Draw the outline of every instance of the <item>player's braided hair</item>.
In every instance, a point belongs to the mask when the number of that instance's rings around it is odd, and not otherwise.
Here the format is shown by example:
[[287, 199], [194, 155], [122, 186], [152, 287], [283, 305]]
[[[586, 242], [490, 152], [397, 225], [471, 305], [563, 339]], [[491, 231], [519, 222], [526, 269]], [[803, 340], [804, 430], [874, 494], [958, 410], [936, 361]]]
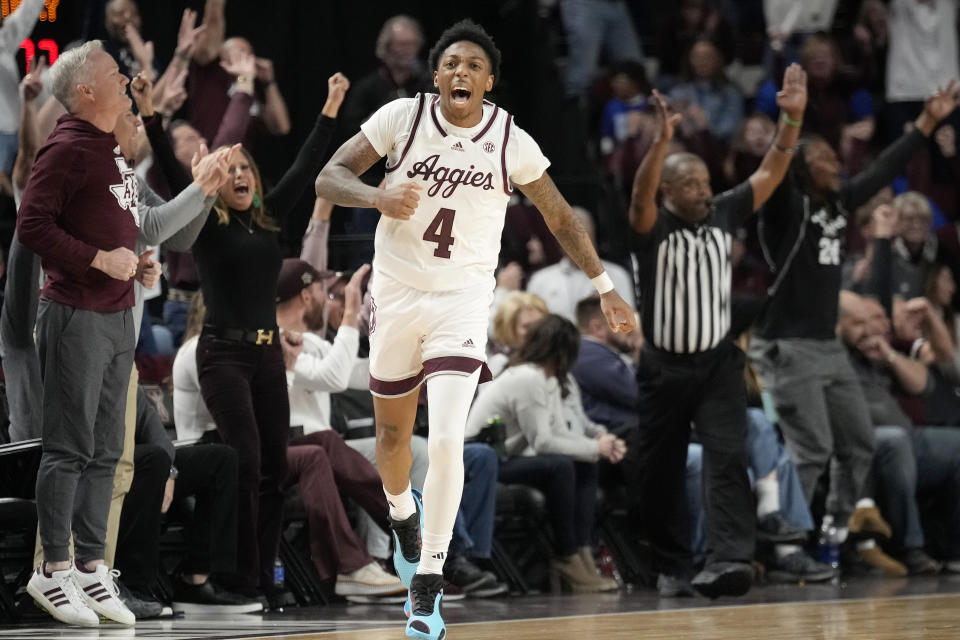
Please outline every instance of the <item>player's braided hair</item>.
[[469, 19], [464, 19], [454, 24], [446, 29], [431, 49], [428, 58], [431, 69], [438, 70], [440, 59], [444, 51], [452, 44], [462, 41], [469, 41], [481, 47], [485, 52], [490, 64], [495, 84], [499, 77], [501, 54], [491, 37], [483, 27]]

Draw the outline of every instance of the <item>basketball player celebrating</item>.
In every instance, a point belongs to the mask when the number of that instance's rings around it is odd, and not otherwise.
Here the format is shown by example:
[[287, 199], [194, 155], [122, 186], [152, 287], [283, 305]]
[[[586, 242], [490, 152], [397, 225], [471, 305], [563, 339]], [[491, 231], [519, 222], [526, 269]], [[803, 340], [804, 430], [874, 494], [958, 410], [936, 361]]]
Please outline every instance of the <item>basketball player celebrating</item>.
[[[410, 590], [407, 637], [437, 640], [446, 634], [440, 611], [443, 565], [461, 495], [464, 476], [462, 457], [463, 435], [468, 411], [483, 369], [488, 317], [506, 207], [515, 184], [537, 207], [565, 251], [596, 284], [605, 316], [614, 331], [631, 332], [636, 326], [634, 310], [617, 294], [580, 222], [545, 171], [549, 163], [530, 136], [514, 124], [511, 114], [483, 99], [499, 75], [500, 53], [489, 35], [478, 25], [466, 19], [447, 29], [428, 55], [438, 93], [393, 101], [380, 109], [336, 152], [315, 181], [317, 195], [342, 206], [376, 207], [382, 214], [376, 233], [370, 333], [370, 385], [376, 413], [377, 460], [388, 502], [397, 549], [394, 558], [398, 573]], [[409, 487], [410, 443], [420, 384], [429, 379], [429, 469], [424, 486], [422, 506]], [[387, 156], [385, 188], [368, 187], [358, 177], [382, 157]]]

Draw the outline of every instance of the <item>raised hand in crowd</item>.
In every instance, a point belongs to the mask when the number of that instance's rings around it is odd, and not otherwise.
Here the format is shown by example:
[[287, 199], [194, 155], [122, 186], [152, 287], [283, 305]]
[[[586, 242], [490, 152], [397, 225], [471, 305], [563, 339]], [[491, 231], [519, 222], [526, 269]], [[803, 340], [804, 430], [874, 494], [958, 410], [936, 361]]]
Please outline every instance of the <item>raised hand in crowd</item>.
[[145, 119], [151, 117], [156, 113], [169, 117], [173, 115], [182, 105], [187, 97], [185, 82], [188, 70], [184, 69], [174, 79], [164, 83], [162, 91], [158, 92], [148, 77], [141, 72], [133, 80], [130, 85], [132, 96], [137, 106], [139, 114]]
[[161, 264], [151, 259], [155, 249], [150, 249], [141, 254], [138, 258], [138, 263], [136, 276], [136, 280], [146, 289], [153, 289], [159, 281], [162, 271]]
[[342, 324], [346, 326], [353, 327], [357, 326], [359, 313], [362, 307], [363, 292], [362, 287], [363, 281], [365, 277], [370, 270], [370, 264], [365, 264], [356, 270], [346, 285], [344, 291], [344, 308]]
[[141, 72], [134, 77], [129, 85], [132, 98], [136, 104], [139, 115], [143, 118], [147, 118], [152, 117], [155, 111], [153, 101], [154, 86], [152, 82], [146, 75]]
[[200, 151], [194, 154], [191, 163], [191, 169], [194, 181], [208, 197], [214, 195], [230, 179], [229, 162], [231, 156], [241, 148], [240, 144], [227, 148], [222, 148], [211, 154], [209, 153], [205, 144], [201, 144]]
[[[166, 69], [153, 88], [154, 94], [154, 100], [157, 105], [175, 102], [172, 98], [179, 95], [178, 90], [169, 88], [168, 85], [183, 86], [193, 53], [204, 44], [207, 32], [206, 24], [196, 27], [197, 12], [186, 8], [181, 18], [174, 55]], [[184, 89], [183, 94], [184, 100], [186, 95]]]
[[197, 12], [188, 8], [183, 12], [177, 38], [177, 43], [175, 51], [175, 57], [187, 64], [197, 47], [203, 46], [206, 38], [207, 24], [202, 24], [198, 27], [196, 26]]
[[340, 108], [344, 100], [345, 95], [351, 84], [344, 74], [337, 72], [328, 79], [328, 93], [326, 101], [322, 110], [322, 114], [331, 118], [336, 118]]
[[164, 85], [163, 89], [158, 98], [156, 105], [156, 111], [165, 116], [170, 117], [179, 110], [187, 99], [188, 95], [186, 88], [186, 80], [188, 71], [185, 69], [180, 72], [168, 83]]
[[924, 110], [915, 122], [916, 127], [926, 136], [930, 136], [936, 126], [954, 110], [960, 101], [960, 86], [956, 79], [951, 79], [946, 87], [941, 87], [925, 101]]
[[33, 102], [41, 93], [43, 89], [42, 75], [47, 68], [46, 62], [46, 58], [42, 56], [36, 56], [32, 59], [30, 72], [25, 75], [20, 85], [22, 98], [24, 103]]
[[793, 63], [785, 70], [781, 88], [776, 97], [776, 102], [781, 111], [785, 113], [791, 120], [802, 121], [808, 100], [807, 79], [807, 74], [799, 64]]
[[252, 54], [236, 51], [231, 51], [230, 55], [221, 61], [221, 67], [231, 75], [238, 77], [243, 76], [252, 80], [256, 77], [257, 71], [257, 63], [258, 59]]
[[119, 247], [110, 251], [99, 250], [90, 266], [105, 273], [112, 278], [125, 281], [129, 280], [137, 275], [139, 260], [135, 253], [125, 247]]
[[871, 219], [873, 223], [873, 234], [874, 238], [891, 238], [895, 236], [899, 218], [897, 210], [892, 206], [888, 204], [882, 204], [875, 209], [872, 214]]
[[236, 77], [237, 85], [237, 90], [252, 95], [254, 91], [254, 81], [256, 74], [256, 58], [251, 54], [233, 51], [229, 57], [221, 61], [221, 67], [228, 73]]
[[141, 36], [137, 28], [129, 22], [124, 26], [124, 31], [132, 53], [140, 68], [140, 73], [152, 80], [156, 78], [156, 73], [154, 69], [154, 46], [152, 41], [145, 42]]

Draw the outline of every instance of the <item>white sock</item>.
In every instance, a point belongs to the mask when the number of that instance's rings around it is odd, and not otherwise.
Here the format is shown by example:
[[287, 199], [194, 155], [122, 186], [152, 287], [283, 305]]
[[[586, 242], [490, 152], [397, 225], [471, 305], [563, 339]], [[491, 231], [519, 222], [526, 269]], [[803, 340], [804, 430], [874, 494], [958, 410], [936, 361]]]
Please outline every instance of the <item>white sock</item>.
[[756, 492], [758, 500], [757, 511], [757, 515], [760, 519], [769, 514], [778, 512], [780, 510], [779, 489], [779, 483], [776, 473], [776, 469], [767, 476], [756, 481]]
[[794, 553], [801, 552], [803, 548], [799, 545], [783, 544], [776, 544], [774, 548], [775, 554], [777, 559], [780, 560]]
[[876, 506], [874, 500], [871, 498], [863, 498], [858, 500], [855, 506], [857, 509], [864, 508], [872, 508]]
[[450, 534], [436, 534], [424, 529], [422, 536], [422, 544], [420, 560], [416, 573], [419, 574], [441, 574], [446, 557], [450, 541], [452, 537], [452, 529]]
[[395, 495], [388, 492], [384, 486], [384, 491], [389, 507], [389, 514], [392, 519], [396, 521], [406, 520], [416, 512], [416, 506], [411, 491], [411, 487], [409, 482], [407, 486], [400, 494]]
[[846, 540], [848, 536], [848, 529], [845, 525], [844, 527], [837, 527], [837, 544], [843, 544]]
[[428, 439], [429, 466], [424, 484], [424, 521], [421, 558], [417, 573], [441, 573], [460, 503], [464, 483], [463, 442], [467, 416], [475, 393], [480, 373], [479, 369], [469, 376], [453, 374], [439, 374], [429, 379], [427, 389], [430, 432]]

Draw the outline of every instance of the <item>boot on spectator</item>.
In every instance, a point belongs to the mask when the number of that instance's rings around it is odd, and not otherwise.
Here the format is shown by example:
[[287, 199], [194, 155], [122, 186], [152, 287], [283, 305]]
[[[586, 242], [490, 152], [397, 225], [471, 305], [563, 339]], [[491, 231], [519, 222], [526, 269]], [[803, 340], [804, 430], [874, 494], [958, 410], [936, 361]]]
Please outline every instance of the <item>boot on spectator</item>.
[[848, 522], [848, 529], [852, 539], [872, 538], [878, 537], [884, 540], [889, 540], [892, 534], [890, 526], [883, 518], [879, 510], [875, 505], [869, 506], [859, 506], [855, 509]]

